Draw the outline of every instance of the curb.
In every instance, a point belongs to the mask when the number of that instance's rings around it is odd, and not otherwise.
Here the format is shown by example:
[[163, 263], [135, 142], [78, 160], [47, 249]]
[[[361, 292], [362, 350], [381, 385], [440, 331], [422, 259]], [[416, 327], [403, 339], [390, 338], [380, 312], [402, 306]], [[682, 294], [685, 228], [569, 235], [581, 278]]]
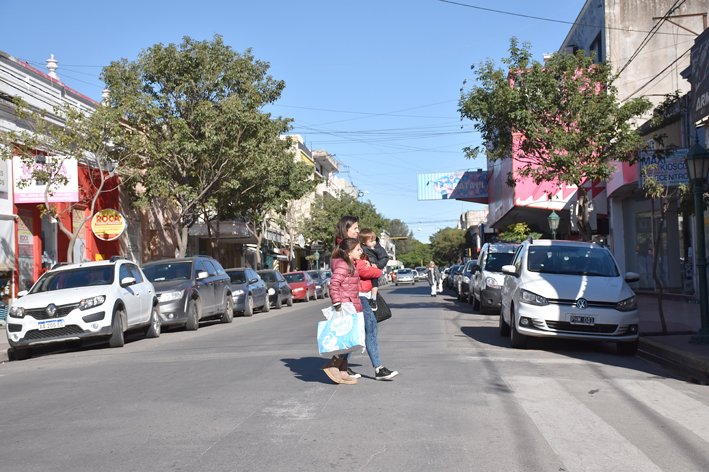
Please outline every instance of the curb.
[[9, 362], [9, 349], [5, 350], [0, 350], [0, 363]]
[[640, 337], [637, 356], [656, 363], [681, 376], [686, 377], [694, 382], [705, 385], [709, 383], [709, 358], [702, 356], [686, 352], [659, 342], [646, 338]]

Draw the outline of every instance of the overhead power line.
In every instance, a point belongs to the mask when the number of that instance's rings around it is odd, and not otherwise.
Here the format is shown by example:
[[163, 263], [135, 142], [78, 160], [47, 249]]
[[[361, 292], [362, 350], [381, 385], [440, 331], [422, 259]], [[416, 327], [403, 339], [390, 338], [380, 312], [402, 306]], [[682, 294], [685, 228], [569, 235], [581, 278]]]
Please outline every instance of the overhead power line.
[[[604, 28], [634, 33], [649, 33], [648, 31], [636, 30], [614, 27], [608, 27], [604, 25], [597, 25], [580, 23], [534, 16], [482, 7], [446, 0], [436, 0], [440, 2], [479, 10], [508, 15], [550, 22], [572, 25], [599, 28], [603, 29]], [[658, 33], [661, 34], [670, 34], [675, 35], [674, 33]], [[687, 34], [679, 34], [677, 35], [691, 36]]]
[[647, 82], [628, 96], [628, 97], [623, 100], [624, 101], [628, 100], [647, 86], [655, 80], [661, 75], [682, 59], [688, 54], [690, 53], [692, 48], [690, 48], [686, 51], [665, 68], [653, 77]]

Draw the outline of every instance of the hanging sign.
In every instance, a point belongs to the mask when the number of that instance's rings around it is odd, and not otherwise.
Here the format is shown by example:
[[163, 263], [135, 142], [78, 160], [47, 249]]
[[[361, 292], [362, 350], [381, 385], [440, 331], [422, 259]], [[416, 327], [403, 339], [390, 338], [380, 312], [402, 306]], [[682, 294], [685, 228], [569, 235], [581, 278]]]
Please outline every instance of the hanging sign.
[[126, 221], [122, 214], [115, 210], [111, 209], [104, 209], [96, 214], [92, 221], [91, 227], [95, 236], [100, 239], [106, 241], [111, 241], [117, 239], [126, 230]]

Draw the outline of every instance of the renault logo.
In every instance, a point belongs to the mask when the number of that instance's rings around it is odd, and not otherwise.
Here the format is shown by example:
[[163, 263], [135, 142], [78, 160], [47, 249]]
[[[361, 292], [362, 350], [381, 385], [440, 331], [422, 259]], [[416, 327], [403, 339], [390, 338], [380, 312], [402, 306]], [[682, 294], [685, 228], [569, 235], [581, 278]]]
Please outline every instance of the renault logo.
[[56, 313], [57, 310], [55, 305], [53, 304], [49, 304], [46, 308], [46, 313], [47, 313], [49, 317], [54, 317]]
[[577, 308], [581, 309], [582, 310], [586, 309], [588, 306], [588, 302], [584, 298], [580, 298], [582, 299], [577, 300], [576, 304]]

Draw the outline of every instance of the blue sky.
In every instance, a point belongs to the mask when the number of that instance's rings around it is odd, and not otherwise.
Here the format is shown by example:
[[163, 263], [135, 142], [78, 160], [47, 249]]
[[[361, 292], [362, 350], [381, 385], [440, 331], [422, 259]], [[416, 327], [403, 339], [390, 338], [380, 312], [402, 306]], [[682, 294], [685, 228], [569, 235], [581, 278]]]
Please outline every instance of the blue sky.
[[[469, 122], [461, 122], [456, 108], [463, 80], [473, 77], [470, 67], [489, 57], [497, 61], [506, 55], [511, 35], [532, 43], [536, 59], [559, 48], [570, 25], [479, 10], [433, 0], [294, 1], [290, 0], [225, 1], [205, 0], [199, 2], [134, 0], [103, 4], [94, 1], [28, 2], [0, 0], [0, 14], [5, 20], [0, 31], [0, 49], [45, 71], [45, 61], [52, 53], [59, 62], [58, 76], [66, 85], [99, 101], [103, 87], [99, 79], [101, 67], [122, 57], [133, 60], [140, 51], [156, 43], [179, 43], [183, 35], [204, 41], [219, 33], [239, 53], [251, 47], [256, 57], [271, 64], [271, 75], [287, 84], [281, 100], [268, 111], [295, 119], [293, 132], [303, 135], [310, 149], [326, 149], [342, 163], [340, 176], [348, 178], [385, 217], [405, 221], [423, 243], [438, 229], [454, 226], [463, 210], [482, 209], [482, 205], [452, 201], [417, 201], [416, 174], [483, 168], [486, 162], [465, 160], [462, 147], [479, 143], [479, 135], [473, 132]], [[553, 0], [531, 2], [520, 0], [459, 0], [470, 5], [571, 22], [575, 20], [585, 0]]]

